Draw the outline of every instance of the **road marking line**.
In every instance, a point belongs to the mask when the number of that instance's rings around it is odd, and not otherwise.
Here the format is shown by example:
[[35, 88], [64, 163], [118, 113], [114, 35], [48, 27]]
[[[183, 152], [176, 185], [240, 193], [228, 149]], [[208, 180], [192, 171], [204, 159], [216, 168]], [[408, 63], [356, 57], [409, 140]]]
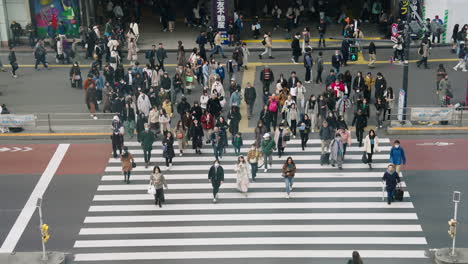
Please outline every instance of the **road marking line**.
[[[249, 127], [248, 116], [248, 110], [247, 103], [243, 100], [240, 106], [240, 110], [242, 117], [241, 121], [240, 122], [239, 131], [243, 133], [255, 132], [254, 131], [254, 129]], [[251, 83], [254, 88], [256, 86], [254, 86], [256, 71], [256, 67], [254, 66], [250, 66], [250, 64], [248, 64], [249, 69], [248, 70], [244, 70], [242, 80], [242, 86], [241, 88], [243, 99], [245, 99], [245, 87], [247, 87], [247, 83]], [[257, 96], [257, 99], [261, 98], [261, 96]]]
[[181, 246], [195, 246], [199, 245], [203, 246], [214, 245], [292, 245], [315, 245], [319, 244], [334, 245], [342, 244], [353, 245], [427, 245], [425, 237], [243, 237], [241, 238], [195, 238], [173, 239], [131, 239], [109, 240], [79, 240], [74, 243], [74, 248], [125, 247], [152, 247]]
[[[381, 178], [384, 174], [381, 172], [354, 172], [338, 173], [334, 172], [326, 173], [302, 173], [300, 172], [295, 174], [295, 177], [301, 179], [325, 179], [329, 178], [331, 179], [350, 178], [354, 179], [365, 178]], [[176, 174], [166, 174], [165, 176], [167, 180], [194, 180], [192, 179], [206, 180], [207, 176], [206, 171], [202, 173]], [[122, 175], [105, 175], [101, 177], [101, 181], [122, 181]], [[139, 181], [143, 181], [147, 182], [149, 179], [149, 175], [131, 175], [132, 182]], [[238, 174], [234, 173], [225, 173], [224, 178], [227, 179], [236, 179]], [[278, 177], [274, 174], [273, 177], [264, 177], [260, 171], [258, 174], [260, 179], [278, 180]]]
[[[365, 192], [361, 191], [356, 191], [352, 192], [294, 192], [291, 194], [291, 198], [377, 198], [381, 199], [382, 195], [382, 191]], [[154, 201], [154, 197], [145, 193], [146, 194], [130, 194], [108, 195], [94, 195], [93, 201], [147, 201], [151, 200]], [[255, 192], [249, 193], [247, 198], [242, 194], [238, 192], [232, 193], [223, 193], [219, 195], [223, 199], [259, 199], [263, 198], [284, 199], [284, 193], [280, 192]], [[208, 192], [203, 193], [174, 193], [166, 194], [169, 200], [208, 200], [212, 199], [212, 194]], [[410, 194], [405, 190], [404, 197], [410, 198]]]
[[[367, 182], [363, 182], [359, 181], [359, 182], [299, 182], [295, 185], [295, 189], [308, 188], [382, 188], [382, 182], [378, 181]], [[146, 190], [149, 184], [116, 184], [114, 185], [99, 185], [96, 191], [127, 191]], [[171, 190], [191, 190], [212, 189], [212, 185], [208, 181], [205, 183], [198, 183], [176, 184], [171, 185]], [[249, 189], [270, 188], [284, 188], [284, 182], [257, 182], [250, 185]], [[236, 183], [225, 183], [220, 187], [223, 189], [236, 189], [237, 185]], [[407, 187], [403, 181], [401, 183], [402, 187]]]
[[[262, 250], [224, 251], [185, 251], [163, 252], [123, 252], [101, 253], [89, 253], [75, 254], [74, 261], [97, 261], [140, 260], [156, 260], [179, 259], [247, 259], [251, 258], [279, 259], [317, 258], [327, 258], [342, 259], [349, 258], [353, 248], [345, 250]], [[358, 251], [363, 259], [371, 258], [382, 259], [404, 259], [409, 258], [426, 259], [425, 250], [367, 250], [363, 249]]]
[[84, 221], [84, 223], [131, 223], [154, 222], [180, 222], [187, 221], [191, 222], [200, 221], [243, 221], [266, 220], [334, 220], [338, 219], [343, 220], [418, 220], [416, 213], [396, 213], [391, 213], [283, 213], [261, 214], [218, 214], [214, 218], [212, 214], [196, 215], [189, 214], [187, 215], [138, 215], [94, 216], [87, 216]]
[[[140, 147], [142, 143], [135, 141], [129, 141], [124, 143], [124, 145], [129, 147], [136, 146]], [[307, 145], [310, 146], [313, 144], [318, 144], [320, 147], [321, 141], [322, 140], [318, 139], [310, 139], [307, 141]], [[288, 141], [288, 146], [292, 145], [293, 144], [298, 145], [302, 144], [300, 139], [290, 139], [292, 140]], [[384, 143], [390, 143], [390, 138], [379, 138], [379, 144], [381, 145]], [[242, 141], [244, 145], [250, 145], [256, 142], [254, 141], [256, 140], [247, 139]], [[153, 143], [153, 146], [162, 146], [162, 144], [159, 140], [158, 142]], [[174, 146], [178, 146], [178, 141], [174, 142]], [[211, 144], [210, 146], [209, 144], [210, 148], [211, 150]]]
[[[288, 155], [288, 157], [292, 157], [294, 161], [304, 161], [321, 160], [319, 155], [314, 156], [308, 155]], [[378, 160], [389, 160], [389, 154], [377, 154], [372, 157], [373, 161]], [[182, 156], [184, 157], [177, 157], [177, 162], [193, 162], [194, 157]], [[202, 156], [195, 159], [199, 162], [213, 162], [213, 157]], [[356, 155], [346, 155], [346, 160], [362, 160], [362, 154], [358, 154]], [[230, 161], [237, 161], [238, 157], [236, 156], [223, 156], [222, 160], [223, 162]], [[161, 157], [157, 157], [155, 158], [151, 158], [151, 162], [165, 162], [165, 158]], [[109, 163], [117, 163], [121, 164], [121, 160], [112, 157], [109, 159]], [[138, 163], [145, 162], [143, 157], [139, 158], [134, 157], [134, 161]], [[133, 180], [133, 175], [132, 178]]]
[[44, 172], [36, 185], [24, 207], [10, 231], [3, 244], [0, 250], [0, 253], [9, 253], [13, 252], [17, 244], [29, 222], [36, 209], [37, 199], [43, 196], [47, 188], [60, 165], [70, 145], [71, 144], [59, 144], [55, 153], [51, 159]]
[[111, 135], [111, 133], [18, 133], [6, 133], [4, 134], [0, 134], [0, 137], [16, 137], [23, 136], [28, 137], [35, 136], [39, 136], [43, 137], [48, 136], [94, 136], [104, 136]]
[[144, 211], [159, 211], [200, 210], [243, 210], [256, 209], [260, 210], [265, 209], [341, 209], [403, 209], [410, 209], [414, 208], [412, 202], [399, 202], [390, 207], [386, 203], [378, 202], [298, 202], [296, 203], [230, 203], [214, 204], [210, 203], [198, 204], [169, 204], [164, 206], [164, 208], [159, 208], [153, 205], [155, 204], [137, 205], [133, 204], [125, 205], [94, 205], [89, 207], [89, 212], [121, 212]]
[[226, 233], [249, 232], [333, 232], [423, 232], [421, 225], [335, 225], [293, 225], [285, 224], [283, 225], [238, 225], [204, 226], [175, 226], [153, 227], [140, 227], [94, 228], [82, 228], [79, 233], [79, 235], [117, 235], [140, 234], [168, 234], [203, 233]]

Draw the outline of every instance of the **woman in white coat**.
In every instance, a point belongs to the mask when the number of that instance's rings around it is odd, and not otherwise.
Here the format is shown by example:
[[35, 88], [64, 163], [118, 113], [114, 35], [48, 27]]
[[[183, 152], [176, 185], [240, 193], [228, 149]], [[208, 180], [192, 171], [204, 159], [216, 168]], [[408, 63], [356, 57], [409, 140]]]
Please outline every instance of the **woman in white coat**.
[[235, 167], [235, 171], [237, 172], [237, 179], [236, 181], [237, 189], [246, 196], [247, 196], [248, 189], [250, 182], [249, 180], [250, 176], [250, 167], [243, 156], [242, 155], [238, 157], [238, 159], [237, 163]]
[[372, 169], [372, 157], [374, 153], [379, 152], [380, 152], [379, 147], [379, 139], [375, 133], [375, 131], [371, 129], [368, 134], [364, 140], [364, 150], [366, 154], [367, 152], [367, 163], [370, 169]]
[[243, 60], [242, 58], [243, 62], [243, 66], [245, 70], [247, 70], [248, 58], [250, 56], [250, 52], [248, 48], [246, 43], [244, 41], [242, 44]]

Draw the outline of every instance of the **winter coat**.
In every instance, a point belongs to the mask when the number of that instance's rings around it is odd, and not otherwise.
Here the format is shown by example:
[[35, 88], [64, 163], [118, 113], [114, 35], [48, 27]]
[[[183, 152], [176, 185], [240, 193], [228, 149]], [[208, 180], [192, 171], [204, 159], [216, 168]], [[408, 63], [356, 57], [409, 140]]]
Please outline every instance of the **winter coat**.
[[260, 127], [257, 126], [254, 131], [255, 133], [255, 143], [257, 148], [259, 148], [261, 144], [263, 136], [266, 132], [266, 128], [264, 125]]
[[288, 141], [284, 140], [285, 136], [292, 134], [289, 128], [282, 128], [278, 127], [275, 132], [274, 138], [275, 144], [278, 147], [286, 148], [287, 144]]
[[336, 139], [331, 140], [329, 147], [330, 151], [330, 159], [336, 161], [338, 161], [338, 159], [343, 157], [344, 150], [343, 147], [343, 143], [341, 139]]
[[132, 166], [132, 162], [134, 162], [134, 159], [132, 154], [128, 153], [127, 157], [121, 156], [122, 167], [122, 171], [125, 172], [127, 172], [132, 171], [133, 167]]
[[358, 129], [364, 129], [367, 125], [367, 119], [365, 115], [363, 114], [361, 115], [355, 114], [352, 124], [352, 126], [355, 126], [357, 130]]
[[255, 104], [256, 96], [256, 91], [254, 87], [248, 87], [244, 89], [244, 98], [245, 102], [249, 105], [251, 105]]
[[236, 163], [235, 170], [237, 173], [236, 184], [237, 188], [239, 191], [244, 193], [248, 191], [250, 174], [250, 167], [247, 162], [243, 163], [242, 162], [237, 164]]
[[204, 136], [203, 130], [200, 124], [196, 125], [198, 126], [193, 125], [190, 127], [190, 131], [189, 133], [190, 137], [192, 140], [192, 146], [194, 149], [197, 148], [201, 148], [203, 143], [203, 134]]
[[154, 133], [150, 130], [148, 132], [144, 131], [140, 133], [141, 146], [143, 150], [152, 150], [155, 137]]
[[396, 184], [401, 182], [400, 178], [397, 172], [395, 171], [392, 172], [394, 173], [390, 173], [387, 171], [383, 174], [382, 181], [385, 181], [386, 187], [388, 192], [389, 190], [394, 190], [396, 187], [398, 185]]
[[276, 145], [274, 140], [270, 138], [271, 139], [267, 140], [263, 139], [261, 142], [261, 150], [263, 154], [268, 155], [266, 156], [272, 155], [274, 149], [276, 149], [275, 145]]
[[406, 158], [404, 150], [401, 146], [398, 148], [392, 147], [390, 153], [390, 163], [397, 165], [406, 164]]
[[129, 42], [128, 45], [128, 49], [127, 60], [132, 61], [136, 61], [138, 59], [137, 54], [137, 47], [135, 43], [133, 42]]
[[212, 114], [209, 113], [207, 114], [202, 115], [201, 120], [202, 125], [203, 129], [213, 129], [214, 127], [215, 121], [214, 123], [214, 118]]
[[168, 140], [167, 137], [165, 137], [162, 142], [163, 150], [163, 157], [169, 159], [174, 157], [175, 156], [174, 149], [174, 145], [173, 147], [174, 142], [174, 138], [172, 137], [171, 136]]
[[220, 165], [217, 169], [213, 164], [210, 169], [208, 175], [208, 179], [212, 181], [211, 182], [216, 184], [220, 184], [221, 181], [224, 181], [224, 170], [222, 166]]
[[145, 116], [148, 116], [151, 108], [151, 104], [148, 96], [143, 94], [144, 95], [140, 95], [137, 100], [137, 104], [138, 110], [140, 113], [144, 113]]
[[293, 56], [300, 56], [301, 54], [301, 49], [299, 41], [299, 39], [295, 37], [292, 41], [291, 45], [292, 51]]
[[296, 171], [296, 165], [294, 164], [292, 164], [292, 168], [289, 167], [289, 164], [285, 163], [282, 168], [282, 173], [283, 177], [294, 178]]
[[161, 189], [164, 187], [168, 188], [167, 183], [165, 177], [160, 173], [153, 173], [150, 178], [151, 183], [155, 188], [156, 189]]
[[371, 147], [371, 141], [369, 135], [367, 135], [364, 140], [364, 146], [363, 148], [366, 153], [373, 153], [380, 152], [379, 145], [379, 139], [376, 135], [374, 138], [374, 147], [372, 152]]
[[333, 130], [330, 126], [324, 127], [323, 126], [320, 128], [319, 135], [321, 140], [329, 140], [333, 139]]

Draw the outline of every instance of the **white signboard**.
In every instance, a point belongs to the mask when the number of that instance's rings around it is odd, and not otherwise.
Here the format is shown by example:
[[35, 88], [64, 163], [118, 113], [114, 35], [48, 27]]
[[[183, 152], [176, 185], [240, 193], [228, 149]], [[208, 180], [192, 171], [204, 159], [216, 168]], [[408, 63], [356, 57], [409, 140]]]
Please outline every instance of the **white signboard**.
[[0, 127], [19, 127], [30, 126], [34, 126], [35, 124], [36, 117], [33, 115], [22, 115], [10, 114], [6, 114], [4, 115], [0, 115]]
[[411, 108], [411, 118], [410, 116], [411, 121], [432, 121], [436, 122], [441, 121], [447, 121], [452, 120], [453, 108], [439, 107], [414, 107], [416, 108]]
[[404, 102], [406, 94], [404, 90], [403, 89], [399, 89], [398, 107], [398, 115], [397, 119], [400, 121], [404, 120], [403, 119], [404, 109]]

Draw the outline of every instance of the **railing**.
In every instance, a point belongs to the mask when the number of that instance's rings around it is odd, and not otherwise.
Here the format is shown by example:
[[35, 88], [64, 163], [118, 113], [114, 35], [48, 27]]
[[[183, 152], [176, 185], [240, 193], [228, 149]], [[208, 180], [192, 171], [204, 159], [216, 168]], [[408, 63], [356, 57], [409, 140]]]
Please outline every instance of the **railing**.
[[[468, 108], [463, 106], [459, 106], [455, 105], [450, 107], [425, 106], [421, 106], [409, 107], [405, 108], [406, 112], [406, 121], [412, 125], [417, 126], [435, 126], [439, 125], [462, 126], [468, 126]], [[391, 120], [399, 120], [400, 115], [397, 112], [398, 108], [392, 109]], [[393, 122], [394, 124], [398, 122]]]
[[[88, 113], [33, 113], [35, 114], [28, 113], [36, 118], [33, 124], [30, 123], [26, 126], [17, 125], [20, 127], [24, 127], [25, 131], [39, 133], [81, 133], [85, 132], [104, 133], [110, 133], [111, 124], [114, 113], [96, 113], [97, 120], [95, 119]], [[24, 115], [24, 113], [14, 113], [18, 115]]]

